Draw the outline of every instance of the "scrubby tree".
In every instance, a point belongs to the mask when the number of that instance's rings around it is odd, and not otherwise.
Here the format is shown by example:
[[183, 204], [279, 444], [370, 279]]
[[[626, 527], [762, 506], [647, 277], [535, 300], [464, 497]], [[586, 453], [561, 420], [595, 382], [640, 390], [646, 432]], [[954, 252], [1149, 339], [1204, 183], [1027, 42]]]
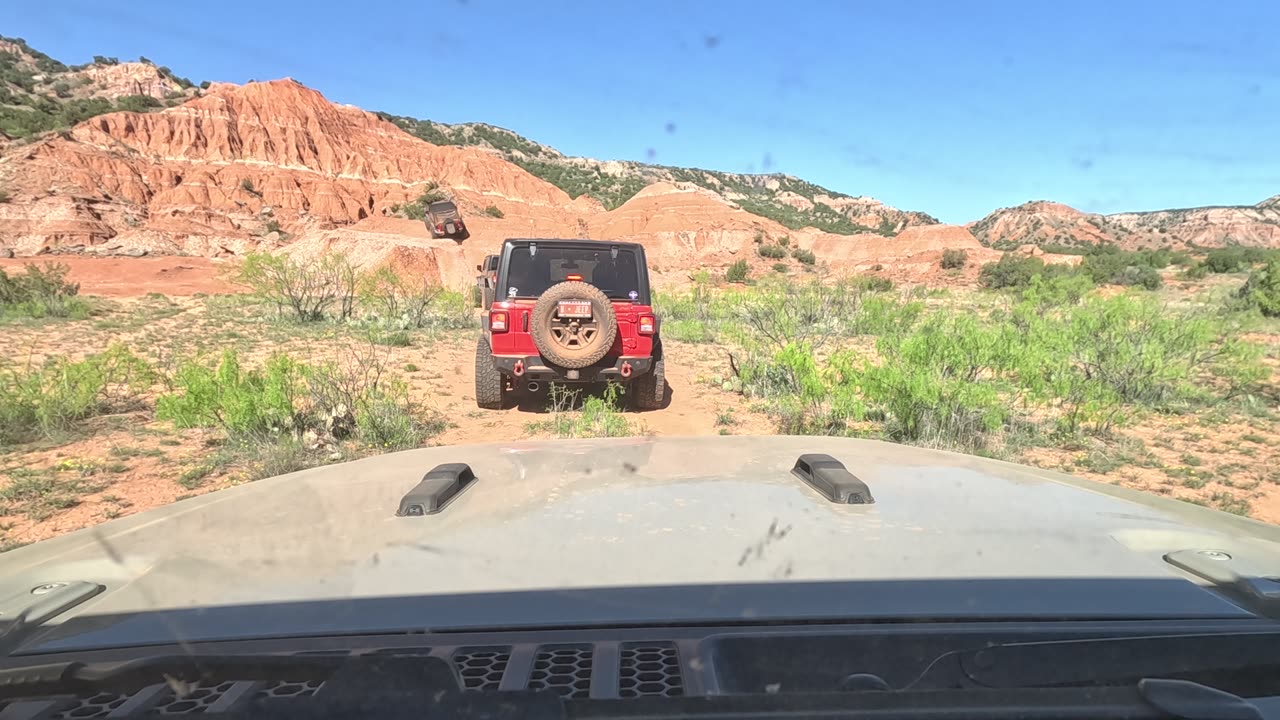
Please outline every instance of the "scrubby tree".
[[946, 249], [943, 253], [940, 264], [943, 269], [961, 269], [967, 264], [968, 256], [966, 251], [962, 249]]
[[744, 258], [732, 263], [726, 271], [725, 277], [726, 281], [734, 283], [742, 283], [747, 280], [749, 269], [748, 264]]

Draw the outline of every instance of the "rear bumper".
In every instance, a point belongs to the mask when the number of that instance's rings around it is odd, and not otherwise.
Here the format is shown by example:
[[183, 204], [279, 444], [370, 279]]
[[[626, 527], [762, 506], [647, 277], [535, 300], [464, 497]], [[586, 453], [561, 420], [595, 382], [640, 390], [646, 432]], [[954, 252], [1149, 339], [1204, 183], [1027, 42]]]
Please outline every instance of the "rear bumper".
[[[602, 382], [611, 380], [624, 382], [652, 371], [653, 358], [647, 356], [629, 357], [607, 357], [594, 365], [576, 370], [565, 369], [551, 366], [539, 355], [527, 356], [503, 356], [493, 356], [495, 367], [506, 377], [526, 381], [574, 383]], [[516, 367], [518, 361], [523, 367], [523, 374], [517, 376]], [[624, 375], [623, 365], [629, 365], [629, 373]]]

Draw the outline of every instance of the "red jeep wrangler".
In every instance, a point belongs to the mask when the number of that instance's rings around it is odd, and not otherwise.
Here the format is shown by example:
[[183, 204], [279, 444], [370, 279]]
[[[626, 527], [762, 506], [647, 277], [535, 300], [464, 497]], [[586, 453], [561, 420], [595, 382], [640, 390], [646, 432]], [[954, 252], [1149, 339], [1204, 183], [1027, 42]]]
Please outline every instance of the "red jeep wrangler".
[[658, 320], [651, 305], [648, 273], [643, 246], [634, 243], [551, 239], [507, 239], [500, 254], [494, 298], [484, 320], [484, 331], [477, 345], [475, 373], [476, 402], [483, 409], [503, 408], [507, 394], [522, 388], [536, 392], [544, 381], [567, 384], [613, 381], [622, 383], [639, 409], [661, 408], [666, 389]]

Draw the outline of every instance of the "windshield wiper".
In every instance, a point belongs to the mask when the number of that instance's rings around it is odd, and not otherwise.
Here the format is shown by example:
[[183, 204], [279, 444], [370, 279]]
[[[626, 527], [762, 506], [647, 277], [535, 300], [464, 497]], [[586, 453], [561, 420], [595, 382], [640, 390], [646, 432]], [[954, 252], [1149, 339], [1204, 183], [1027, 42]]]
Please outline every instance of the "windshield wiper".
[[1122, 685], [1136, 683], [1145, 678], [1174, 678], [1206, 683], [1227, 691], [1253, 695], [1280, 692], [1280, 632], [1250, 632], [1246, 633], [1191, 634], [1048, 641], [999, 644], [983, 648], [945, 653], [934, 660], [910, 687], [923, 688], [959, 687], [976, 685], [989, 688], [1014, 688]]

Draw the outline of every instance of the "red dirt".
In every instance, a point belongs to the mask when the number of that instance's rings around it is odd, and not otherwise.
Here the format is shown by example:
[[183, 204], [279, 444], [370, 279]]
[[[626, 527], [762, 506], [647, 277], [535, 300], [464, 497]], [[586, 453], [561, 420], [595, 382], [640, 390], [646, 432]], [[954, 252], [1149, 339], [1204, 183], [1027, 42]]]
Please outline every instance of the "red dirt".
[[20, 271], [28, 264], [60, 263], [70, 267], [69, 280], [79, 283], [83, 294], [113, 297], [134, 297], [152, 293], [174, 296], [189, 296], [197, 293], [216, 294], [239, 292], [244, 290], [219, 278], [219, 274], [226, 266], [225, 262], [197, 257], [149, 257], [137, 258], [62, 256], [43, 256], [45, 257], [0, 259], [0, 268], [9, 272]]

